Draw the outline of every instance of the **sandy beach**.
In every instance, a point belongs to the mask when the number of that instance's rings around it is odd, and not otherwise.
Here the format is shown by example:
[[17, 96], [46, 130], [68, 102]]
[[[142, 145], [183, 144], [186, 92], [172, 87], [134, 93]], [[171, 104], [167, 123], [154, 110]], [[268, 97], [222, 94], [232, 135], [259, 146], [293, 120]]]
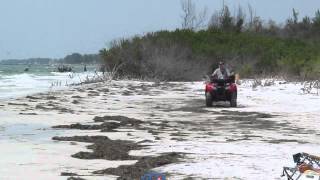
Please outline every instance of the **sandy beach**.
[[320, 0], [301, 1], [295, 0], [268, 1], [254, 0], [151, 0], [138, 1], [126, 0], [119, 1], [103, 0], [35, 0], [31, 1], [11, 0], [1, 0], [0, 57], [0, 180], [241, 180], [320, 180]]
[[73, 87], [66, 89], [31, 95], [22, 98], [0, 101], [0, 115], [1, 119], [0, 130], [0, 152], [3, 156], [0, 165], [0, 179], [70, 179], [74, 178], [83, 179], [137, 179], [146, 172], [152, 170], [166, 174], [169, 179], [280, 179], [282, 167], [292, 165], [291, 155], [298, 152], [307, 152], [317, 154], [320, 146], [320, 135], [315, 127], [319, 122], [320, 108], [318, 104], [320, 97], [314, 94], [302, 94], [300, 89], [302, 85], [290, 83], [277, 83], [271, 86], [252, 88], [248, 82], [239, 86], [239, 108], [230, 108], [228, 103], [220, 103], [211, 108], [205, 108], [203, 91], [204, 87], [203, 82], [174, 82], [160, 83], [133, 81], [113, 81], [106, 83], [99, 83]]

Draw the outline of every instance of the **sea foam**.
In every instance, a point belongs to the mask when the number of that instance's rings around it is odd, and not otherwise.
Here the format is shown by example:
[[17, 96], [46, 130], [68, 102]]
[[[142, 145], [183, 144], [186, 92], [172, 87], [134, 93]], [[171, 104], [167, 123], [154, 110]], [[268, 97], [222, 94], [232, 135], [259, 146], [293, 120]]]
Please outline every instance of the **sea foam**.
[[24, 73], [23, 74], [7, 75], [0, 75], [0, 99], [16, 98], [36, 93], [49, 91], [50, 90], [55, 90], [59, 89], [66, 88], [71, 84], [79, 83], [83, 81], [88, 77], [94, 76], [94, 74], [90, 72], [82, 73], [59, 73], [53, 72], [48, 75], [40, 75]]

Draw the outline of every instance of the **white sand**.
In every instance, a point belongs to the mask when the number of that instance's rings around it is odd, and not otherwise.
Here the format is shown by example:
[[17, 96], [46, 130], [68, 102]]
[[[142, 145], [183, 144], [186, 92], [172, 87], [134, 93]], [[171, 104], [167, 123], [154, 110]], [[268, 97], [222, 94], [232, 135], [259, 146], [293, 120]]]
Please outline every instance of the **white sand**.
[[[142, 84], [149, 85], [153, 83], [120, 81], [108, 86], [109, 92], [104, 93], [100, 92], [100, 96], [87, 96], [90, 87], [94, 88], [102, 86], [94, 84], [82, 87], [87, 92], [79, 92], [74, 89], [60, 91], [50, 94], [60, 98], [51, 101], [58, 104], [58, 106], [73, 110], [74, 113], [62, 113], [58, 111], [33, 109], [38, 103], [46, 103], [51, 100], [42, 99], [32, 102], [24, 98], [11, 101], [17, 103], [27, 103], [32, 109], [28, 110], [25, 106], [13, 105], [9, 106], [6, 101], [0, 101], [0, 152], [1, 156], [0, 167], [0, 179], [67, 179], [60, 176], [60, 172], [70, 172], [88, 176], [93, 171], [117, 166], [121, 164], [131, 164], [136, 161], [121, 162], [101, 160], [84, 160], [76, 159], [69, 156], [80, 151], [90, 151], [85, 148], [86, 143], [55, 142], [50, 139], [54, 136], [92, 135], [106, 135], [112, 139], [129, 139], [134, 141], [149, 140], [153, 141], [148, 149], [130, 152], [133, 155], [153, 155], [164, 152], [182, 152], [189, 153], [183, 162], [162, 167], [157, 170], [174, 174], [173, 179], [181, 179], [187, 176], [192, 176], [196, 178], [243, 179], [263, 180], [268, 179], [279, 179], [283, 166], [293, 165], [291, 154], [303, 151], [320, 155], [320, 135], [315, 133], [320, 122], [319, 118], [320, 114], [320, 96], [301, 94], [301, 84], [279, 84], [268, 87], [259, 87], [254, 90], [246, 84], [239, 86], [239, 108], [223, 108], [204, 108], [204, 103], [193, 105], [213, 113], [203, 113], [180, 111], [164, 111], [164, 109], [171, 110], [187, 106], [186, 100], [191, 100], [203, 99], [203, 92], [204, 86], [202, 82], [190, 83], [172, 83], [176, 86], [159, 89], [155, 87], [151, 88], [152, 95], [146, 95], [142, 94], [129, 96], [121, 95], [126, 91], [130, 91], [129, 85], [138, 86]], [[200, 124], [222, 115], [214, 114], [223, 110], [270, 113], [278, 116], [270, 119], [270, 121], [280, 123], [288, 123], [292, 127], [303, 129], [309, 134], [296, 133], [292, 135], [284, 130], [270, 130], [244, 129], [226, 130], [226, 126], [232, 128], [233, 124], [228, 124], [224, 127], [206, 127], [205, 131], [191, 131], [189, 126], [181, 127], [180, 131], [188, 134], [184, 141], [172, 140], [170, 135], [173, 131], [160, 133], [161, 140], [155, 140], [154, 136], [144, 130], [135, 130], [130, 133], [134, 136], [127, 136], [127, 132], [103, 133], [96, 131], [64, 130], [51, 130], [51, 126], [55, 125], [75, 123], [91, 123], [94, 116], [99, 115], [121, 115], [148, 121], [187, 121], [196, 122]], [[306, 144], [294, 142], [270, 143], [266, 141], [282, 139], [298, 140]], [[245, 133], [252, 136], [251, 140], [237, 141], [226, 141], [230, 139], [241, 139]], [[83, 97], [80, 104], [72, 104], [72, 98], [76, 95]], [[85, 176], [86, 179], [111, 179], [113, 177]], [[30, 113], [34, 111], [38, 115], [19, 115], [20, 112]], [[208, 135], [207, 129], [219, 135]], [[176, 90], [180, 86], [187, 91]]]

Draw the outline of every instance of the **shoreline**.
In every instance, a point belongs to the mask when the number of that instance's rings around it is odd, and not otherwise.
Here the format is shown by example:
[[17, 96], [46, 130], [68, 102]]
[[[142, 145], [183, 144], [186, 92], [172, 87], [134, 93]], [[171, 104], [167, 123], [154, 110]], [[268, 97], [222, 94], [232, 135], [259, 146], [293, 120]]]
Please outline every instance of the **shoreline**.
[[[0, 143], [4, 147], [26, 147], [22, 152], [29, 154], [30, 158], [18, 151], [9, 156], [6, 163], [11, 162], [10, 171], [17, 171], [21, 168], [26, 169], [32, 169], [29, 177], [37, 176], [52, 179], [64, 179], [71, 176], [84, 178], [105, 179], [105, 178], [116, 179], [115, 175], [123, 177], [129, 176], [120, 169], [138, 169], [143, 170], [152, 169], [167, 174], [171, 179], [198, 178], [208, 178], [213, 177], [222, 178], [235, 177], [249, 179], [261, 179], [260, 173], [264, 171], [268, 172], [281, 171], [281, 167], [290, 163], [290, 156], [294, 153], [307, 150], [316, 154], [319, 146], [319, 134], [306, 134], [317, 121], [313, 118], [319, 116], [316, 112], [317, 108], [312, 106], [319, 98], [310, 96], [308, 105], [305, 110], [300, 112], [308, 113], [308, 119], [299, 120], [300, 116], [282, 108], [285, 99], [273, 99], [267, 94], [276, 90], [281, 94], [288, 94], [290, 89], [286, 90], [280, 90], [292, 85], [282, 85], [260, 88], [253, 90], [244, 86], [240, 86], [240, 106], [236, 108], [229, 108], [223, 104], [213, 108], [205, 108], [203, 100], [203, 84], [199, 82], [175, 82], [159, 83], [132, 81], [114, 81], [109, 84], [99, 83], [84, 85], [48, 93], [41, 93], [10, 101], [1, 102], [2, 111], [6, 112], [9, 116], [2, 119], [0, 127], [4, 127]], [[125, 151], [110, 151], [115, 155], [123, 153], [119, 158], [111, 158], [110, 152], [103, 150], [113, 144], [116, 149]], [[241, 171], [233, 171], [233, 163], [238, 160], [244, 162]], [[256, 161], [267, 161], [269, 157], [274, 157], [271, 161], [275, 167], [270, 167], [266, 164], [257, 164]], [[143, 157], [154, 164], [149, 167], [139, 161]], [[0, 177], [14, 172], [0, 172]], [[296, 100], [305, 98], [309, 96], [301, 97], [297, 95]], [[13, 177], [5, 176], [6, 179], [17, 179]], [[44, 159], [49, 159], [50, 165], [44, 166], [48, 160]], [[273, 174], [267, 174], [271, 177], [278, 177]], [[102, 136], [108, 139], [99, 140]], [[293, 122], [286, 120], [294, 118]], [[3, 148], [2, 153], [8, 153]], [[21, 158], [21, 163], [15, 161]], [[194, 169], [200, 166], [204, 169]], [[135, 174], [135, 178], [142, 174]], [[249, 168], [255, 165], [255, 169]], [[10, 127], [15, 127], [10, 131]]]
[[[58, 100], [60, 95], [64, 95], [68, 94], [72, 98], [77, 99], [70, 102], [73, 104], [79, 104], [78, 100], [79, 101], [87, 97], [82, 97], [78, 95], [71, 95], [73, 91], [83, 92], [83, 89], [88, 89], [89, 91], [88, 98], [98, 96], [92, 89], [92, 87], [99, 86], [104, 83], [97, 83], [81, 86], [75, 86], [71, 88], [63, 89], [58, 90], [53, 92], [43, 92], [30, 95], [24, 97], [20, 97], [13, 99], [8, 99], [4, 102], [1, 102], [3, 107], [6, 107], [2, 111], [6, 112], [7, 115], [12, 115], [12, 117], [5, 118], [3, 122], [9, 121], [13, 117], [20, 117], [15, 121], [11, 122], [16, 126], [20, 124], [22, 119], [27, 124], [31, 124], [39, 122], [37, 117], [42, 116], [46, 117], [46, 121], [51, 121], [47, 119], [50, 116], [62, 116], [58, 119], [62, 120], [67, 115], [63, 115], [63, 113], [69, 114], [68, 116], [83, 116], [83, 112], [79, 110], [74, 111], [70, 111], [66, 108], [58, 105], [54, 105], [54, 101]], [[58, 125], [64, 123], [58, 120], [54, 120], [54, 122], [46, 122], [43, 127], [38, 127], [35, 129], [42, 129], [45, 131], [62, 131], [51, 126]], [[61, 176], [71, 175], [75, 175], [77, 173], [61, 172]], [[96, 111], [95, 113], [89, 112], [86, 119], [90, 119], [91, 117], [95, 117]], [[76, 119], [78, 120], [63, 122], [66, 124], [73, 122], [82, 123], [83, 120]], [[44, 103], [48, 103], [53, 108], [49, 108]], [[82, 175], [80, 176], [101, 176], [99, 175]], [[121, 163], [118, 165], [125, 165], [129, 163]], [[49, 135], [48, 138], [53, 138], [53, 135]], [[66, 130], [62, 130], [64, 135], [66, 132]], [[97, 171], [104, 168], [96, 168]], [[92, 134], [91, 132], [87, 131], [88, 134]], [[74, 145], [79, 143], [70, 143]], [[49, 118], [50, 119], [54, 119], [57, 117]], [[78, 133], [70, 133], [75, 135]], [[30, 119], [26, 122], [25, 119]], [[43, 103], [39, 101], [45, 102]], [[32, 108], [29, 106], [33, 106]]]

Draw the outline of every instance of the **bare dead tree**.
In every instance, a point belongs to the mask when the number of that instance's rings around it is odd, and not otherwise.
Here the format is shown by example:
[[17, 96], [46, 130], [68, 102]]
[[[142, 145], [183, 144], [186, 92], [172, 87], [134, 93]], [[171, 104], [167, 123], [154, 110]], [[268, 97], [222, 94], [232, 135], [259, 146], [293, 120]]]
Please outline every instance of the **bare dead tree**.
[[263, 28], [263, 22], [260, 17], [256, 16], [255, 15], [253, 22], [253, 28], [255, 32], [261, 32]]
[[243, 28], [243, 24], [245, 23], [245, 19], [246, 15], [241, 6], [239, 4], [237, 15], [236, 13], [234, 18], [235, 20], [235, 27], [237, 32], [241, 32]]
[[181, 16], [182, 18], [182, 28], [185, 29], [189, 29], [194, 30], [205, 27], [205, 26], [207, 19], [208, 10], [207, 7], [206, 7], [198, 13], [197, 12], [196, 6], [195, 3], [194, 4], [192, 0], [181, 0], [181, 6], [183, 13]]
[[237, 22], [241, 20], [243, 20], [244, 21], [246, 17], [246, 14], [242, 7], [239, 5], [238, 7], [238, 11], [236, 15], [236, 20]]
[[249, 25], [249, 27], [247, 28], [252, 29], [253, 25], [254, 21], [253, 23], [254, 19], [254, 17], [255, 17], [253, 8], [249, 3], [248, 5], [249, 19], [248, 27]]
[[206, 26], [206, 22], [208, 18], [208, 8], [206, 7], [204, 7], [203, 10], [200, 11], [197, 16], [195, 23], [194, 29], [197, 29], [202, 28]]
[[196, 17], [195, 14], [196, 13], [195, 4], [190, 0], [181, 0], [181, 7], [183, 12], [182, 19], [183, 19], [182, 26], [183, 29], [188, 29], [193, 27], [193, 23], [194, 23]]
[[208, 24], [209, 28], [218, 29], [221, 27], [221, 13], [219, 11], [215, 11], [211, 17]]

